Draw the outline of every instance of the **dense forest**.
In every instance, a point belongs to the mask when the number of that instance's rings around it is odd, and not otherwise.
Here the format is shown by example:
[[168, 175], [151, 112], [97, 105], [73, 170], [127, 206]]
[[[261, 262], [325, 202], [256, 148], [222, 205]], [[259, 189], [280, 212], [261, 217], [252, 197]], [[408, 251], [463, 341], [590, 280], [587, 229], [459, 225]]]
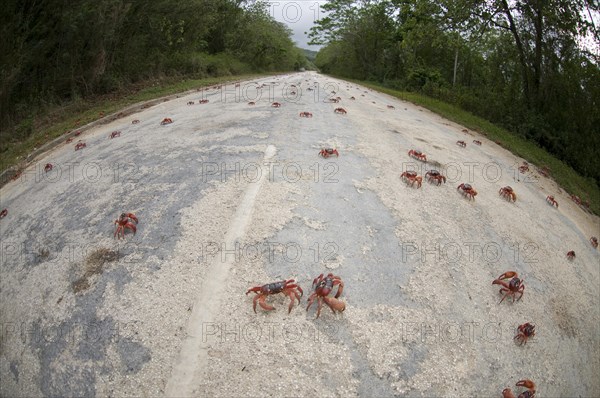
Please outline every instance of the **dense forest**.
[[311, 44], [325, 44], [316, 59], [316, 65], [324, 72], [351, 78], [376, 81], [396, 89], [416, 91], [457, 105], [533, 141], [566, 162], [583, 175], [592, 178], [600, 185], [600, 75], [599, 64], [600, 32], [593, 22], [598, 20], [600, 3], [592, 0], [331, 0], [322, 6], [325, 15], [310, 32]]
[[301, 50], [294, 46], [289, 28], [270, 17], [265, 3], [241, 0], [58, 0], [50, 1], [28, 0], [10, 0], [4, 3], [1, 10], [0, 73], [0, 130], [4, 131], [2, 139], [22, 139], [32, 131], [16, 128], [23, 119], [54, 105], [91, 96], [114, 92], [129, 85], [167, 76], [182, 76], [197, 78], [262, 71], [281, 71], [298, 69], [305, 66], [306, 60]]

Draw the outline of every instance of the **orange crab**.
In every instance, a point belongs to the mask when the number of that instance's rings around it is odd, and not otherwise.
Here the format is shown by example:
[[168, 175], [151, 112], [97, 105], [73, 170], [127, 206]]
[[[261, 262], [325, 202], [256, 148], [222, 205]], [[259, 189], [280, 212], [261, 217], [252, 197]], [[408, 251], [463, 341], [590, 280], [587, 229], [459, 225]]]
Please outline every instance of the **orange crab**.
[[510, 202], [510, 201], [515, 202], [517, 197], [515, 192], [514, 191], [511, 186], [507, 186], [502, 188], [499, 190], [499, 195], [501, 196]]
[[528, 322], [526, 323], [521, 325], [517, 327], [518, 332], [516, 336], [514, 338], [515, 341], [520, 345], [526, 344], [527, 340], [532, 337], [535, 336], [535, 326]]
[[442, 175], [439, 171], [435, 170], [431, 170], [426, 173], [426, 176], [429, 183], [436, 183], [438, 186], [446, 182], [446, 177]]
[[138, 220], [136, 216], [132, 213], [122, 213], [118, 219], [113, 222], [117, 225], [117, 227], [114, 233], [114, 237], [124, 238], [125, 232], [126, 229], [130, 229], [135, 236], [136, 230], [136, 225], [138, 224]]
[[420, 188], [422, 184], [422, 177], [417, 175], [417, 173], [412, 171], [406, 171], [401, 174], [401, 178], [408, 184], [406, 185], [414, 186], [415, 182], [417, 184], [416, 189]]
[[461, 183], [457, 188], [457, 190], [461, 190], [463, 195], [468, 198], [474, 200], [474, 198], [477, 194], [477, 191], [469, 184], [465, 183]]
[[523, 161], [522, 165], [518, 168], [520, 173], [524, 174], [525, 173], [528, 171], [529, 171], [529, 166], [528, 162], [524, 161]]
[[[534, 398], [536, 390], [535, 389], [535, 383], [530, 380], [526, 379], [518, 382], [516, 384], [517, 387], [525, 387], [527, 390], [518, 395], [518, 398]], [[516, 397], [510, 388], [507, 388], [502, 391], [503, 398], [516, 398]]]
[[[290, 279], [258, 286], [248, 289], [246, 295], [252, 292], [257, 293], [253, 300], [253, 309], [256, 314], [256, 306], [257, 302], [264, 309], [268, 311], [274, 310], [275, 308], [265, 302], [266, 296], [281, 293], [289, 297], [291, 301], [288, 308], [288, 313], [290, 313], [296, 298], [300, 304], [300, 299], [303, 294], [302, 289], [296, 283], [294, 279]], [[300, 295], [297, 294], [299, 290]]]
[[336, 155], [336, 157], [339, 157], [339, 153], [338, 153], [337, 149], [333, 148], [323, 148], [319, 153], [319, 155], [325, 158], [327, 158], [330, 156]]
[[558, 208], [558, 203], [553, 196], [549, 195], [550, 196], [547, 196], [546, 200], [549, 204]]
[[418, 150], [414, 150], [412, 149], [408, 152], [408, 156], [409, 156], [418, 160], [422, 161], [427, 162], [427, 158], [425, 154]]
[[[315, 278], [312, 285], [314, 289], [314, 291], [308, 299], [308, 305], [306, 310], [308, 311], [315, 299], [317, 299], [318, 305], [316, 318], [319, 318], [323, 302], [330, 307], [334, 314], [337, 311], [342, 313], [345, 309], [345, 303], [337, 298], [343, 293], [344, 284], [339, 276], [335, 276], [330, 272], [325, 278], [324, 274], [320, 274], [317, 278]], [[333, 290], [336, 285], [338, 289], [334, 297], [327, 297]]]
[[[514, 303], [516, 294], [520, 295], [517, 301], [519, 301], [523, 296], [525, 287], [522, 280], [518, 278], [518, 274], [513, 271], [508, 271], [499, 276], [497, 279], [492, 282], [492, 284], [498, 284], [502, 286], [499, 292], [504, 295], [500, 303], [508, 296], [512, 296]], [[509, 280], [507, 284], [506, 280]]]

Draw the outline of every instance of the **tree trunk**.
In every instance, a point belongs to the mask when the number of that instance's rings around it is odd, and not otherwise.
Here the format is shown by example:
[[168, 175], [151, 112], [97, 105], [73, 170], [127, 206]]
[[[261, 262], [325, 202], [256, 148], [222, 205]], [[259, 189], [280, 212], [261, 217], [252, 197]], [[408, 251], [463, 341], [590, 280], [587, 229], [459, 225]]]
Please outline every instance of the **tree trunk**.
[[509, 29], [514, 37], [518, 52], [520, 64], [521, 65], [524, 94], [526, 99], [527, 106], [531, 108], [531, 94], [529, 84], [529, 69], [527, 63], [524, 47], [515, 23], [511, 13], [508, 5], [507, 0], [501, 0], [502, 11], [503, 11], [507, 18], [509, 23]]

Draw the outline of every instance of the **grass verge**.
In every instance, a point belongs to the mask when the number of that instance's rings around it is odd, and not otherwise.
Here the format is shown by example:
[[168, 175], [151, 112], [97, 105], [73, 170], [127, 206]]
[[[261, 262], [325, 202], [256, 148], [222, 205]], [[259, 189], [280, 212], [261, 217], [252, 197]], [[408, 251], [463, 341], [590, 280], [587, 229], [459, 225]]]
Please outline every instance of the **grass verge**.
[[503, 147], [516, 155], [521, 157], [538, 168], [546, 167], [550, 168], [550, 175], [567, 193], [577, 195], [583, 200], [590, 203], [590, 211], [600, 216], [600, 189], [593, 179], [581, 176], [575, 170], [565, 163], [552, 155], [532, 141], [527, 140], [514, 134], [454, 105], [416, 93], [397, 91], [376, 83], [335, 77], [374, 89], [378, 91], [423, 107], [447, 119], [462, 125], [485, 136], [489, 139], [498, 143]]
[[274, 74], [269, 72], [268, 74], [254, 74], [208, 78], [195, 80], [187, 79], [165, 84], [156, 83], [138, 90], [98, 97], [75, 101], [63, 106], [59, 106], [41, 116], [35, 118], [35, 122], [29, 121], [34, 126], [32, 133], [22, 140], [10, 140], [3, 138], [0, 160], [0, 171], [19, 165], [34, 150], [42, 145], [67, 132], [74, 130], [106, 115], [114, 113], [130, 105], [166, 96], [236, 80], [244, 80]]

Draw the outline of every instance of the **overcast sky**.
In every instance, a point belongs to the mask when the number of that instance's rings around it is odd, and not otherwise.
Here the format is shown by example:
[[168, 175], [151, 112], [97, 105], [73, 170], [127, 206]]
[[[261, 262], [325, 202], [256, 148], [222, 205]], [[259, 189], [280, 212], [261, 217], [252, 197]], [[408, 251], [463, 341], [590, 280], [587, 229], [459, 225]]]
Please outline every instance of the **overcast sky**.
[[270, 7], [269, 12], [276, 20], [285, 23], [293, 32], [293, 39], [299, 47], [318, 51], [321, 46], [311, 46], [307, 45], [308, 39], [304, 32], [308, 32], [314, 21], [323, 15], [320, 8], [327, 1], [313, 0], [269, 0], [268, 3]]

